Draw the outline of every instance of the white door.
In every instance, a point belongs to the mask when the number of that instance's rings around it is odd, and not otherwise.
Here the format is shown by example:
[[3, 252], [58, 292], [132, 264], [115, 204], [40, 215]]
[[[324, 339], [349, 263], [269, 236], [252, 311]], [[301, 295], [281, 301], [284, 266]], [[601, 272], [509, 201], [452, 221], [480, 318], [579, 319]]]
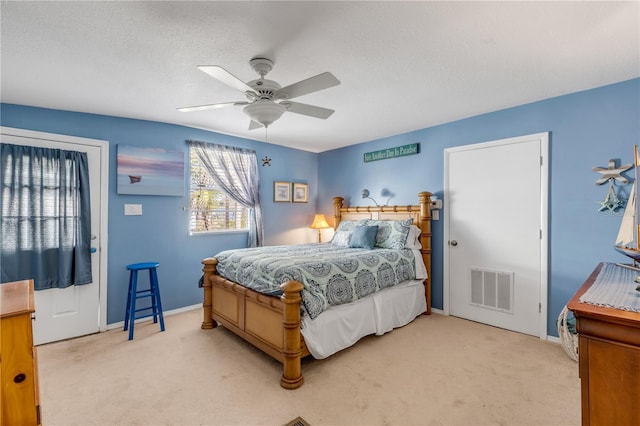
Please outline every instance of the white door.
[[96, 249], [91, 258], [92, 264], [92, 283], [60, 289], [48, 289], [35, 292], [35, 303], [36, 313], [33, 328], [34, 345], [42, 344], [98, 332], [106, 329], [106, 237], [106, 212], [107, 181], [108, 143], [101, 141], [2, 127], [1, 143], [63, 149], [87, 153], [90, 178], [92, 248]]
[[454, 148], [445, 150], [445, 282], [445, 313], [515, 331], [546, 338], [547, 286], [547, 169], [548, 133], [534, 135]]

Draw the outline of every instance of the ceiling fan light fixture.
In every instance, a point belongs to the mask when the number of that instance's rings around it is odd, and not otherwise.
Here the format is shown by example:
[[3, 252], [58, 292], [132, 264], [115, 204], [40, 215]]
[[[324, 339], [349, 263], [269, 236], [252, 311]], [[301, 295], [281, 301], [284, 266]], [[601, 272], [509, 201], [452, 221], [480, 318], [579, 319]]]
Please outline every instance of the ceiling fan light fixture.
[[334, 110], [291, 101], [291, 99], [317, 92], [340, 84], [339, 80], [328, 71], [283, 87], [278, 82], [264, 78], [274, 66], [274, 62], [268, 58], [254, 57], [250, 62], [251, 67], [259, 74], [260, 78], [245, 83], [225, 69], [217, 65], [199, 65], [199, 69], [229, 87], [245, 94], [246, 101], [227, 102], [178, 108], [182, 112], [198, 111], [233, 106], [244, 106], [243, 111], [250, 119], [249, 131], [261, 127], [266, 128], [281, 117], [287, 111], [297, 114], [322, 119], [326, 119], [333, 114]]
[[286, 110], [285, 106], [279, 104], [268, 100], [259, 100], [250, 104], [243, 108], [244, 113], [253, 121], [257, 122], [267, 127], [280, 118]]

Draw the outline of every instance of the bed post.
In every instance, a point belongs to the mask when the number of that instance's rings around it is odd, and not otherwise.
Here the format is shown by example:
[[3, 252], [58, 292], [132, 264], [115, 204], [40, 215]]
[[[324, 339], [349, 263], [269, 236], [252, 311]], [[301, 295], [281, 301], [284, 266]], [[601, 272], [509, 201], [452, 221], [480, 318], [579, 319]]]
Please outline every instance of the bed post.
[[419, 226], [421, 230], [420, 240], [422, 247], [421, 251], [427, 271], [427, 280], [425, 280], [425, 294], [427, 307], [426, 314], [431, 315], [431, 286], [432, 280], [431, 255], [432, 251], [431, 240], [432, 235], [431, 230], [431, 198], [432, 193], [424, 191], [419, 193], [420, 216], [419, 218], [420, 222]]
[[283, 304], [283, 325], [284, 329], [283, 344], [283, 374], [281, 380], [281, 386], [286, 389], [295, 389], [301, 387], [304, 381], [301, 371], [301, 352], [300, 312], [301, 292], [304, 286], [300, 282], [294, 281], [288, 281], [280, 286], [284, 293], [281, 297]]
[[341, 209], [343, 205], [344, 198], [340, 197], [334, 197], [333, 199], [334, 211], [334, 230], [336, 230], [338, 226], [341, 221]]
[[216, 272], [216, 266], [219, 261], [215, 258], [206, 258], [200, 262], [204, 265], [203, 270], [204, 275], [203, 280], [203, 288], [204, 292], [203, 303], [203, 322], [201, 326], [202, 329], [209, 329], [217, 327], [217, 322], [212, 319], [212, 287], [211, 278]]

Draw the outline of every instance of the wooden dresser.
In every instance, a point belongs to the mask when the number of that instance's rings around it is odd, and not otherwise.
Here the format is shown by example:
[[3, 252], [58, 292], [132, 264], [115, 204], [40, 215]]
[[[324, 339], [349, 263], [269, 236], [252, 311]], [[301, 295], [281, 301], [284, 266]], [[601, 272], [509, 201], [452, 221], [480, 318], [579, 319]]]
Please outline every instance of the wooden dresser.
[[35, 312], [33, 279], [8, 283], [0, 284], [0, 393], [1, 397], [0, 412], [0, 425], [4, 426], [23, 425], [41, 425], [40, 413], [36, 351], [33, 346], [32, 325], [32, 316]]
[[579, 339], [579, 370], [581, 385], [582, 425], [631, 425], [640, 426], [640, 313], [598, 306], [580, 302], [580, 298], [594, 283], [604, 264], [600, 264], [569, 302], [568, 307], [575, 314]]

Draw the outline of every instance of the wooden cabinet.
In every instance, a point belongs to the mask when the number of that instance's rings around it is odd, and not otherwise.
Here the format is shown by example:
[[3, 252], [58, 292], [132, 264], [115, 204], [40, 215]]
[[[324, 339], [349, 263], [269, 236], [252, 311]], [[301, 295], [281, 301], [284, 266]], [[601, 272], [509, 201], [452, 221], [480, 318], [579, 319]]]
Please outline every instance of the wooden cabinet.
[[580, 298], [594, 283], [604, 264], [600, 264], [570, 301], [567, 307], [575, 314], [579, 341], [579, 371], [581, 383], [582, 425], [640, 425], [640, 313], [608, 308], [580, 302]]
[[0, 409], [0, 425], [4, 426], [23, 425], [41, 425], [40, 414], [36, 351], [33, 346], [32, 323], [32, 316], [35, 312], [34, 303], [34, 289], [32, 280], [25, 280], [0, 285], [0, 391], [1, 398]]

